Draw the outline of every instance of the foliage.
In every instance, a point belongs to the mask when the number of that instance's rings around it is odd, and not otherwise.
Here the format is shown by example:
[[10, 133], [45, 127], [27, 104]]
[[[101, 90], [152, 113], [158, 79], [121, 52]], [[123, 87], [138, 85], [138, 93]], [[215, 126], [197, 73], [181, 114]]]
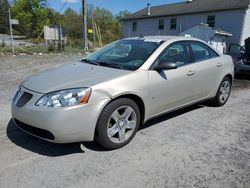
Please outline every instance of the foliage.
[[54, 44], [50, 44], [48, 48], [48, 52], [54, 52], [55, 50], [56, 49]]
[[[94, 18], [94, 22], [100, 27], [100, 31], [102, 36], [103, 43], [106, 44], [118, 39], [122, 37], [122, 31], [123, 19], [126, 15], [131, 14], [127, 11], [122, 11], [116, 16], [112, 14], [113, 13], [103, 8], [97, 7], [96, 8], [91, 5], [89, 5], [88, 10], [88, 28], [92, 28], [92, 15]], [[91, 34], [89, 38], [92, 40], [92, 36]]]
[[9, 5], [8, 0], [0, 0], [0, 33], [8, 33], [9, 28], [8, 25], [8, 19], [9, 15], [8, 13]]
[[43, 26], [46, 25], [47, 21], [47, 16], [48, 10], [46, 7], [47, 0], [16, 0], [12, 8], [12, 17], [19, 20], [19, 25], [15, 27], [19, 32], [29, 37], [37, 37], [42, 30], [43, 30]]
[[63, 19], [63, 25], [66, 31], [68, 37], [74, 39], [81, 39], [82, 37], [82, 20], [80, 15], [78, 14], [73, 10], [69, 8], [64, 12]]
[[[69, 8], [63, 13], [59, 13], [52, 9], [47, 7], [47, 0], [15, 0], [13, 6], [11, 7], [12, 15], [12, 19], [19, 19], [19, 25], [13, 27], [14, 31], [30, 38], [36, 38], [41, 35], [44, 25], [57, 25], [61, 24], [64, 29], [66, 33], [68, 44], [72, 46], [83, 46], [83, 25], [82, 16], [81, 12], [77, 12]], [[114, 15], [109, 11], [103, 8], [97, 7], [92, 6], [94, 5], [88, 5], [87, 11], [87, 15], [88, 29], [93, 29], [92, 17], [100, 32], [102, 38], [102, 42], [105, 44], [109, 43], [122, 37], [122, 23], [123, 19], [126, 15], [131, 14], [127, 11], [121, 11], [118, 15]], [[3, 25], [6, 29], [1, 29], [1, 31], [7, 32], [8, 26], [8, 20], [2, 24], [3, 20], [5, 20], [1, 18], [8, 18], [8, 0], [0, 0], [0, 14], [5, 16], [0, 16], [0, 29]], [[88, 34], [89, 44], [93, 45], [93, 38], [93, 34]]]
[[0, 47], [1, 46], [3, 49], [6, 45], [5, 40], [2, 40]]

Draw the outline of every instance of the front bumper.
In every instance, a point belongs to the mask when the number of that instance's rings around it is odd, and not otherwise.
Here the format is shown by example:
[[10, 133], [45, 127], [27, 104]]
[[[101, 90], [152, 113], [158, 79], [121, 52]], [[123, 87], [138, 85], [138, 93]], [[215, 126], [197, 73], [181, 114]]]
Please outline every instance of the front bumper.
[[18, 106], [12, 102], [12, 116], [14, 121], [17, 126], [26, 132], [37, 137], [53, 142], [58, 143], [67, 143], [85, 141], [93, 141], [94, 137], [95, 129], [97, 120], [103, 108], [107, 103], [110, 99], [105, 99], [93, 102], [88, 103], [80, 106], [64, 108], [59, 108], [41, 107], [35, 106], [36, 101], [41, 98], [43, 94], [37, 93], [24, 88], [21, 89], [25, 92], [32, 94], [33, 96], [26, 104], [21, 107]]

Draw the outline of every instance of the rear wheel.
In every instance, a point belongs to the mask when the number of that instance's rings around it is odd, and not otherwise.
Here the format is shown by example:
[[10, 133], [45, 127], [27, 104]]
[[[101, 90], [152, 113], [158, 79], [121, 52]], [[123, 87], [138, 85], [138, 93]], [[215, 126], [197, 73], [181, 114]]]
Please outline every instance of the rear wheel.
[[110, 103], [105, 107], [101, 113], [97, 123], [96, 134], [96, 140], [103, 146], [108, 149], [117, 149], [124, 146], [130, 142], [133, 138], [137, 131], [140, 123], [140, 112], [139, 108], [136, 103], [132, 100], [127, 98], [122, 98], [114, 101]]
[[231, 81], [228, 77], [225, 77], [221, 83], [221, 84], [217, 92], [216, 96], [212, 101], [213, 105], [216, 106], [223, 106], [228, 101], [231, 91], [232, 82]]

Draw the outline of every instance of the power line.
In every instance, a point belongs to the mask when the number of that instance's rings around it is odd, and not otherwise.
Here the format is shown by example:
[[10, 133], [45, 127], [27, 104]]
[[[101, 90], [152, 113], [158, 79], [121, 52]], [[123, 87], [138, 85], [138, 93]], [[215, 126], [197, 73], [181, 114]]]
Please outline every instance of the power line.
[[60, 13], [62, 10], [68, 2], [70, 0], [66, 0], [63, 5], [59, 10]]

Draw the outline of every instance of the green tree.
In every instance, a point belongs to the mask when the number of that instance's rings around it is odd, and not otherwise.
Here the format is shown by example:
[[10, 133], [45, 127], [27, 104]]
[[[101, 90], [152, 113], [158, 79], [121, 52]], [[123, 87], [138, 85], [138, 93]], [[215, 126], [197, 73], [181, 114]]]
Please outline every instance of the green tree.
[[43, 29], [44, 25], [46, 25], [47, 21], [48, 8], [47, 10], [46, 7], [47, 0], [16, 0], [12, 8], [12, 17], [19, 20], [19, 24], [16, 28], [19, 32], [29, 37], [37, 37]]
[[127, 10], [123, 10], [125, 11], [120, 11], [116, 17], [115, 18], [118, 23], [117, 24], [117, 28], [116, 26], [117, 30], [117, 33], [119, 33], [119, 36], [122, 37], [123, 35], [123, 21], [126, 16], [132, 14]]
[[64, 12], [63, 19], [63, 25], [66, 31], [67, 35], [71, 38], [81, 38], [82, 34], [82, 23], [81, 25], [82, 20], [80, 15], [78, 14], [73, 10], [69, 8]]
[[[103, 8], [96, 7], [96, 8], [92, 5], [88, 5], [88, 9], [87, 13], [88, 17], [88, 28], [92, 28], [92, 21], [91, 19], [93, 14], [94, 18], [94, 22], [100, 27], [100, 31], [102, 36], [103, 42], [105, 44], [109, 43], [122, 37], [122, 33], [123, 21], [124, 17], [130, 14], [130, 12], [126, 10], [124, 11], [119, 12], [116, 16], [112, 14], [112, 12]], [[92, 40], [92, 35], [89, 35], [89, 39]]]
[[47, 9], [47, 18], [49, 21], [48, 25], [49, 24], [52, 25], [56, 25], [60, 24], [63, 20], [63, 15], [62, 15], [54, 10], [52, 9]]
[[0, 0], [0, 33], [8, 33], [8, 19], [9, 15], [8, 14], [9, 4], [7, 0]]
[[123, 19], [127, 16], [131, 14], [132, 13], [127, 10], [123, 10], [125, 11], [120, 11], [116, 17], [116, 20], [120, 22], [123, 22]]
[[103, 43], [108, 43], [112, 41], [116, 40], [119, 38], [119, 34], [117, 32], [117, 22], [114, 18], [113, 14], [109, 11], [103, 8], [101, 8], [97, 7], [94, 11], [93, 16], [94, 14], [94, 19], [96, 23], [100, 28], [101, 36], [102, 34]]

